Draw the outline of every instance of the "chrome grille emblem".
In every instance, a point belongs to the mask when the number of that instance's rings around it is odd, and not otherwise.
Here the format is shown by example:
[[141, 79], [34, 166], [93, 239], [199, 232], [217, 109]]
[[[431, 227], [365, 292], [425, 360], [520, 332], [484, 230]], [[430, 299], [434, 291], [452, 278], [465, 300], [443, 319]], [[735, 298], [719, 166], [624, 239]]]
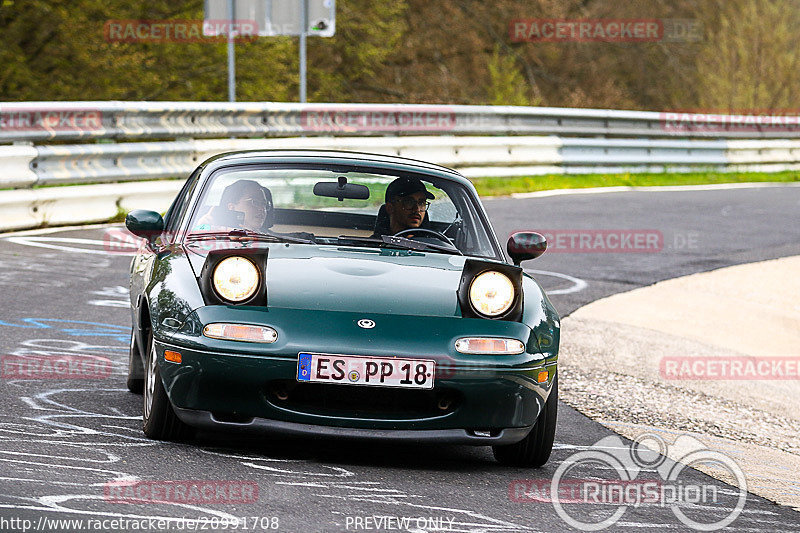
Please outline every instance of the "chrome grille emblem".
[[370, 329], [375, 327], [375, 322], [369, 319], [362, 319], [357, 322], [357, 323], [359, 327], [366, 329]]

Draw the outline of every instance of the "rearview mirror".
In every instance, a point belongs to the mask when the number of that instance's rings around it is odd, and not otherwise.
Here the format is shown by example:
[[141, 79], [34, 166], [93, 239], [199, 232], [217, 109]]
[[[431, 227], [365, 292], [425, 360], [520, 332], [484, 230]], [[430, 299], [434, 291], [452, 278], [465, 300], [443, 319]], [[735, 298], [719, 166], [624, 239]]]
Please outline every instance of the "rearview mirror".
[[125, 221], [126, 228], [133, 234], [151, 241], [163, 232], [164, 226], [164, 222], [162, 216], [158, 213], [154, 211], [144, 210], [134, 210], [127, 214]]
[[369, 190], [367, 186], [347, 183], [347, 178], [343, 176], [339, 176], [338, 183], [326, 182], [319, 182], [314, 185], [313, 192], [316, 196], [331, 197], [343, 201], [345, 198], [350, 199], [365, 200], [369, 198]]
[[507, 251], [512, 260], [515, 265], [519, 265], [522, 261], [534, 259], [542, 255], [545, 251], [547, 247], [547, 242], [544, 236], [535, 232], [516, 232], [509, 237], [507, 244]]

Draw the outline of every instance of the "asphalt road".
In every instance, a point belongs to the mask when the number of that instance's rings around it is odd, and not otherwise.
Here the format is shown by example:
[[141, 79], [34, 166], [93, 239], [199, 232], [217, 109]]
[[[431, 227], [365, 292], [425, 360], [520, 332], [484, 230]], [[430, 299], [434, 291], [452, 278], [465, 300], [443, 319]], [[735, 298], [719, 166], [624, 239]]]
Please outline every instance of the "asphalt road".
[[[81, 229], [14, 239], [0, 238], [0, 355], [94, 355], [112, 360], [111, 374], [97, 379], [35, 380], [0, 379], [0, 400], [4, 406], [0, 420], [0, 531], [72, 531], [125, 529], [168, 530], [146, 519], [170, 518], [171, 531], [190, 528], [176, 518], [205, 519], [194, 523], [196, 530], [221, 530], [222, 518], [240, 517], [239, 525], [226, 530], [315, 531], [561, 531], [572, 529], [548, 501], [532, 501], [530, 486], [549, 484], [558, 468], [573, 456], [613, 433], [561, 403], [556, 447], [549, 463], [540, 470], [528, 470], [497, 466], [488, 449], [459, 446], [419, 446], [330, 440], [245, 438], [206, 434], [187, 444], [151, 442], [141, 434], [141, 398], [124, 389], [130, 321], [126, 293], [130, 257], [102, 253], [103, 229]], [[562, 316], [595, 299], [665, 279], [735, 264], [800, 254], [800, 187], [692, 192], [637, 192], [526, 199], [498, 199], [485, 201], [497, 234], [503, 239], [513, 230], [637, 230], [661, 232], [664, 247], [656, 253], [550, 253], [526, 265], [547, 289]], [[235, 503], [146, 503], [114, 500], [114, 483], [132, 478], [160, 483], [199, 480], [226, 481], [229, 487], [256, 487], [258, 496]], [[727, 529], [739, 531], [800, 531], [800, 514], [749, 494], [740, 514]], [[649, 504], [629, 508], [609, 531], [692, 531], [667, 505]], [[736, 487], [721, 487], [718, 504], [700, 503], [681, 508], [691, 517], [707, 522], [728, 517], [736, 502]], [[608, 516], [619, 507], [593, 503], [565, 503], [569, 515], [588, 523]], [[608, 479], [609, 466], [586, 463], [573, 477]], [[682, 484], [709, 486], [718, 482], [690, 469], [681, 475]], [[606, 445], [604, 450], [628, 450], [626, 441], [618, 446]], [[650, 480], [658, 476], [653, 468], [642, 469]], [[121, 526], [111, 520], [146, 520]], [[59, 519], [84, 521], [80, 524], [56, 524]], [[656, 457], [652, 464], [671, 461]]]

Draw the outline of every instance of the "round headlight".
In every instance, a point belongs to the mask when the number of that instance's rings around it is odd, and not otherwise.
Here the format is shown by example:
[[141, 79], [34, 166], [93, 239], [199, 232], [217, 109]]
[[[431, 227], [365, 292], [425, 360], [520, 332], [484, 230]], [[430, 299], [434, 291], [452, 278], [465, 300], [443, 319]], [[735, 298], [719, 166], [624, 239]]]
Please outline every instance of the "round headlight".
[[505, 275], [499, 272], [493, 271], [489, 271], [478, 275], [472, 282], [470, 286], [469, 295], [471, 303], [475, 310], [479, 313], [486, 316], [498, 316], [503, 314], [512, 306], [515, 295], [515, 290], [512, 281]]
[[253, 262], [243, 257], [234, 256], [221, 260], [215, 268], [212, 276], [213, 286], [219, 296], [230, 302], [241, 302], [251, 298], [258, 288], [260, 279], [259, 270]]

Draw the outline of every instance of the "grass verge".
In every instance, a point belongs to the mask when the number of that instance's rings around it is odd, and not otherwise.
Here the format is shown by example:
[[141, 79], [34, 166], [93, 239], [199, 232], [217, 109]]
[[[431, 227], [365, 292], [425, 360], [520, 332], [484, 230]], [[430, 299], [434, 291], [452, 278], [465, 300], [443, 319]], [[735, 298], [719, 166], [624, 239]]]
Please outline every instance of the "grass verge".
[[516, 193], [547, 190], [621, 186], [650, 186], [695, 185], [726, 183], [771, 182], [800, 182], [800, 172], [794, 171], [777, 173], [709, 172], [678, 174], [657, 173], [647, 174], [601, 174], [555, 175], [491, 178], [472, 178], [472, 182], [481, 196], [504, 196]]

